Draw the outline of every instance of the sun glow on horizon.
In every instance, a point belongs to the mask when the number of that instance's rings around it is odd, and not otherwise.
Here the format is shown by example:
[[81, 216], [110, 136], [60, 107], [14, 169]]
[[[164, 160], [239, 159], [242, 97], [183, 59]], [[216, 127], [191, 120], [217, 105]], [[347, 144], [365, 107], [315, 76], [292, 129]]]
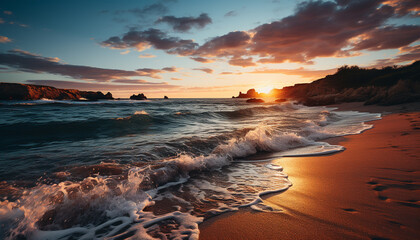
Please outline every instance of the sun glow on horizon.
[[271, 93], [269, 92], [275, 88], [271, 86], [266, 86], [262, 87], [256, 88], [256, 91], [259, 93], [267, 93], [265, 94]]

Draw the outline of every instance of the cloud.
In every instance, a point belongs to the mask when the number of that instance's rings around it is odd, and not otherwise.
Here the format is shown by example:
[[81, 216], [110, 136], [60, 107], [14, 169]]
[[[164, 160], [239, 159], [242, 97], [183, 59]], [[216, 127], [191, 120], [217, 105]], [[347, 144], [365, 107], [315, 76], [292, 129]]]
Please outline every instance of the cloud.
[[156, 56], [152, 54], [142, 54], [137, 57], [141, 58], [155, 58]]
[[162, 70], [169, 72], [178, 72], [178, 69], [175, 67], [164, 67], [166, 68], [162, 68]]
[[45, 57], [35, 54], [20, 50], [13, 50], [6, 53], [0, 53], [0, 65], [2, 65], [14, 68], [20, 71], [36, 73], [46, 73], [60, 75], [70, 77], [76, 79], [95, 80], [93, 81], [104, 82], [112, 79], [116, 79], [143, 76], [160, 79], [161, 78], [159, 74], [169, 70], [159, 69], [142, 68], [133, 71], [116, 69], [110, 69], [86, 66], [67, 64], [60, 63], [60, 59]]
[[5, 43], [13, 41], [9, 38], [5, 36], [0, 36], [0, 43]]
[[204, 27], [209, 24], [212, 23], [212, 19], [205, 13], [203, 13], [197, 17], [185, 17], [165, 16], [160, 18], [154, 23], [166, 23], [171, 26], [174, 31], [181, 32], [187, 32], [192, 28], [194, 27], [199, 29]]
[[138, 51], [142, 51], [152, 46], [157, 49], [165, 50], [169, 53], [174, 53], [179, 54], [186, 55], [193, 50], [199, 45], [192, 40], [185, 40], [175, 37], [170, 37], [165, 33], [157, 29], [151, 28], [144, 31], [131, 30], [123, 35], [122, 37], [115, 36], [111, 37], [107, 40], [102, 42], [101, 45], [107, 47], [118, 49], [123, 49], [134, 48], [138, 50]]
[[157, 90], [176, 89], [180, 87], [176, 85], [171, 85], [166, 83], [150, 84], [121, 84], [99, 83], [92, 83], [71, 81], [55, 80], [27, 80], [26, 82], [29, 84], [52, 86], [57, 88], [72, 89], [84, 90], [101, 91], [107, 91], [126, 90], [130, 91], [145, 90]]
[[227, 72], [221, 72], [220, 75], [240, 75], [243, 73], [239, 72], [229, 72], [225, 71]]
[[384, 26], [387, 20], [395, 16], [396, 7], [384, 4], [379, 0], [368, 0], [352, 1], [339, 0], [335, 2], [313, 1], [303, 2], [298, 5], [294, 14], [277, 21], [261, 25], [254, 29], [247, 32], [232, 32], [213, 39], [202, 45], [195, 53], [196, 55], [207, 56], [228, 57], [230, 65], [237, 65], [245, 67], [255, 65], [249, 57], [259, 56], [258, 62], [267, 63], [297, 62], [311, 64], [313, 59], [318, 57], [353, 56], [360, 50], [376, 50], [390, 48], [397, 48], [411, 43], [417, 40], [419, 35], [418, 26]]
[[237, 12], [235, 11], [231, 11], [227, 12], [224, 16], [227, 17], [232, 17], [237, 15]]
[[30, 27], [26, 24], [24, 24], [16, 22], [11, 21], [11, 22], [8, 23], [12, 25], [17, 25], [21, 27], [26, 27], [24, 28]]
[[234, 85], [213, 86], [197, 87], [190, 87], [182, 88], [187, 91], [200, 92], [217, 92], [230, 90], [237, 91], [242, 88], [248, 89], [253, 87], [255, 85], [251, 84], [238, 84]]
[[[144, 7], [140, 8], [136, 8], [123, 10], [117, 10], [113, 11], [113, 14], [118, 16], [114, 18], [115, 21], [120, 22], [125, 22], [126, 20], [120, 16], [127, 13], [128, 13], [132, 14], [137, 17], [143, 20], [150, 17], [155, 17], [153, 16], [164, 14], [168, 12], [169, 10], [167, 6], [162, 3], [153, 3], [155, 4], [148, 5]], [[109, 11], [105, 10], [104, 10], [100, 12], [103, 13], [109, 13]]]
[[[11, 21], [8, 22], [2, 18], [0, 18], [0, 24], [4, 24], [17, 25], [21, 27], [29, 27], [28, 25], [17, 22]], [[11, 15], [14, 14], [10, 11], [4, 11], [2, 12], [6, 15]]]
[[395, 10], [398, 15], [402, 16], [407, 15], [411, 16], [416, 17], [420, 16], [420, 2], [417, 0], [386, 0], [388, 1], [384, 1], [384, 4], [392, 6]]
[[399, 48], [410, 44], [420, 39], [420, 26], [408, 25], [403, 25], [401, 26], [389, 26], [381, 28], [377, 28], [367, 33], [363, 36], [361, 40], [354, 44], [353, 50], [369, 50], [373, 51], [378, 50]]
[[279, 74], [292, 75], [296, 75], [305, 78], [311, 78], [316, 79], [314, 78], [324, 77], [327, 75], [335, 73], [337, 69], [336, 68], [323, 70], [311, 70], [305, 69], [301, 67], [302, 68], [292, 69], [269, 69], [265, 68], [259, 69], [249, 72], [249, 73], [262, 74]]
[[128, 10], [128, 12], [132, 13], [138, 17], [143, 18], [144, 16], [162, 14], [168, 12], [168, 9], [164, 4], [160, 3], [156, 3], [147, 6], [143, 8], [136, 8]]
[[130, 52], [131, 51], [127, 50], [123, 52], [120, 52], [121, 55], [124, 55], [130, 53]]
[[192, 69], [195, 70], [202, 71], [206, 73], [211, 74], [213, 73], [213, 70], [209, 68], [196, 68]]
[[133, 84], [151, 85], [159, 84], [161, 85], [165, 85], [168, 83], [164, 82], [150, 82], [145, 80], [137, 79], [115, 79], [117, 80], [113, 80], [112, 83], [116, 83]]
[[416, 61], [420, 59], [420, 45], [415, 45], [417, 46], [408, 46], [401, 48], [399, 53], [396, 57], [387, 59], [382, 59], [376, 60], [374, 64], [369, 67], [380, 67], [396, 65], [402, 63], [408, 62], [412, 62]]
[[203, 63], [209, 63], [214, 62], [214, 60], [206, 58], [200, 57], [191, 57], [192, 60]]
[[197, 55], [212, 57], [213, 56], [223, 57], [224, 56], [239, 55], [243, 54], [244, 47], [247, 47], [251, 38], [247, 32], [241, 31], [234, 31], [236, 32], [231, 32], [227, 34], [213, 38], [205, 43], [196, 50], [194, 54]]
[[229, 64], [231, 65], [245, 67], [256, 66], [256, 64], [254, 63], [252, 58], [251, 57], [249, 58], [234, 58], [230, 60], [229, 59]]
[[296, 13], [279, 21], [275, 21], [271, 23], [262, 25], [256, 28], [251, 53], [257, 54], [263, 58], [260, 62], [268, 62], [279, 63], [287, 61], [295, 62], [310, 63], [311, 60], [317, 57], [331, 57], [342, 53], [344, 48], [350, 44], [349, 40], [366, 32], [374, 29], [382, 24], [388, 19], [393, 16], [393, 9], [386, 5], [381, 6], [380, 1], [362, 0], [360, 1], [352, 1], [324, 2], [318, 1], [304, 2], [298, 5]]
[[276, 63], [291, 62], [311, 64], [315, 58], [326, 57], [347, 57], [359, 55], [362, 50], [374, 51], [404, 47], [419, 39], [419, 25], [389, 25], [390, 20], [410, 16], [418, 15], [420, 7], [418, 1], [410, 0], [360, 0], [356, 1], [344, 0], [334, 1], [307, 1], [299, 3], [294, 13], [281, 19], [260, 25], [254, 29], [246, 31], [234, 31], [213, 38], [199, 45], [192, 40], [186, 40], [170, 36], [156, 29], [150, 29], [146, 31], [130, 31], [121, 37], [113, 37], [102, 43], [104, 46], [116, 48], [136, 48], [140, 51], [146, 47], [152, 47], [163, 50], [170, 54], [176, 54], [189, 57], [197, 62], [206, 62], [208, 58], [227, 60], [229, 64], [244, 67], [255, 66], [255, 62], [264, 63]]
[[171, 80], [180, 81], [178, 80], [182, 80], [184, 79], [172, 77]]

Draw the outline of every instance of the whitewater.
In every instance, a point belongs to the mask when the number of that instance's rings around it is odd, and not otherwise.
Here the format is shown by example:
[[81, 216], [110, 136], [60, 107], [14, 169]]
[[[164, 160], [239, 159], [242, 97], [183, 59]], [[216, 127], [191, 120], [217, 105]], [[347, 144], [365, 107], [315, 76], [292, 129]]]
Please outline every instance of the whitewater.
[[0, 101], [0, 239], [199, 239], [199, 223], [213, 216], [242, 208], [250, 208], [254, 211], [275, 212], [279, 211], [265, 204], [261, 197], [269, 193], [286, 191], [294, 184], [288, 180], [287, 170], [271, 162], [279, 158], [332, 154], [346, 150], [341, 146], [328, 144], [325, 139], [352, 134], [358, 134], [372, 127], [369, 121], [380, 119], [380, 114], [365, 113], [354, 111], [342, 111], [329, 107], [308, 107], [292, 102], [279, 103], [249, 104], [243, 99], [154, 99], [146, 101], [112, 100], [91, 102], [42, 100], [34, 101]]

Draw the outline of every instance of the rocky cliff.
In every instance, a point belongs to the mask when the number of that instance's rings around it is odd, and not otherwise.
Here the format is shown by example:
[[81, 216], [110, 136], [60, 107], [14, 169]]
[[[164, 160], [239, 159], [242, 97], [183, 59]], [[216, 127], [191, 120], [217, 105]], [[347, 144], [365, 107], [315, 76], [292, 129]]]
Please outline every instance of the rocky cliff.
[[65, 100], [79, 100], [83, 99], [92, 100], [109, 99], [113, 99], [112, 94], [108, 92], [106, 95], [101, 92], [85, 91], [81, 91], [73, 89], [58, 89], [53, 87], [47, 86], [35, 85], [12, 83], [0, 83], [0, 100], [36, 100], [46, 98], [44, 99]]
[[[420, 60], [410, 65], [399, 67], [395, 66], [378, 69], [373, 68], [369, 69], [356, 66], [344, 66], [338, 69], [336, 73], [317, 80], [307, 84], [299, 84], [281, 89], [273, 89], [268, 95], [273, 97], [296, 100], [306, 105], [325, 105], [349, 102], [365, 102], [366, 105], [372, 104], [389, 105], [420, 101]], [[249, 97], [248, 93], [241, 96]], [[256, 92], [251, 90], [250, 94]]]

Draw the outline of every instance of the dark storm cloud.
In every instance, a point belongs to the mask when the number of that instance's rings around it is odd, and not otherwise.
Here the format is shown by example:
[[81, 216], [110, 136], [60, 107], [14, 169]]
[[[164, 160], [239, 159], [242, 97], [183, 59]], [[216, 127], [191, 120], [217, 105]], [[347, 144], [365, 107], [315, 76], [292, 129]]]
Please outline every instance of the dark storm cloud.
[[154, 78], [162, 78], [158, 74], [172, 69], [173, 68], [163, 69], [157, 69], [143, 68], [132, 71], [116, 69], [109, 69], [78, 65], [66, 64], [60, 63], [58, 58], [51, 58], [45, 57], [24, 51], [20, 50], [13, 50], [6, 53], [0, 53], [0, 65], [2, 65], [14, 68], [20, 71], [38, 73], [48, 73], [71, 77], [77, 79], [94, 80], [100, 82], [108, 81], [111, 79], [134, 77], [143, 76]]
[[186, 32], [190, 30], [190, 29], [194, 27], [197, 28], [203, 28], [207, 25], [211, 23], [212, 23], [212, 19], [205, 13], [204, 13], [197, 17], [185, 17], [165, 16], [160, 18], [154, 23], [166, 23], [171, 26], [174, 31], [182, 32]]

